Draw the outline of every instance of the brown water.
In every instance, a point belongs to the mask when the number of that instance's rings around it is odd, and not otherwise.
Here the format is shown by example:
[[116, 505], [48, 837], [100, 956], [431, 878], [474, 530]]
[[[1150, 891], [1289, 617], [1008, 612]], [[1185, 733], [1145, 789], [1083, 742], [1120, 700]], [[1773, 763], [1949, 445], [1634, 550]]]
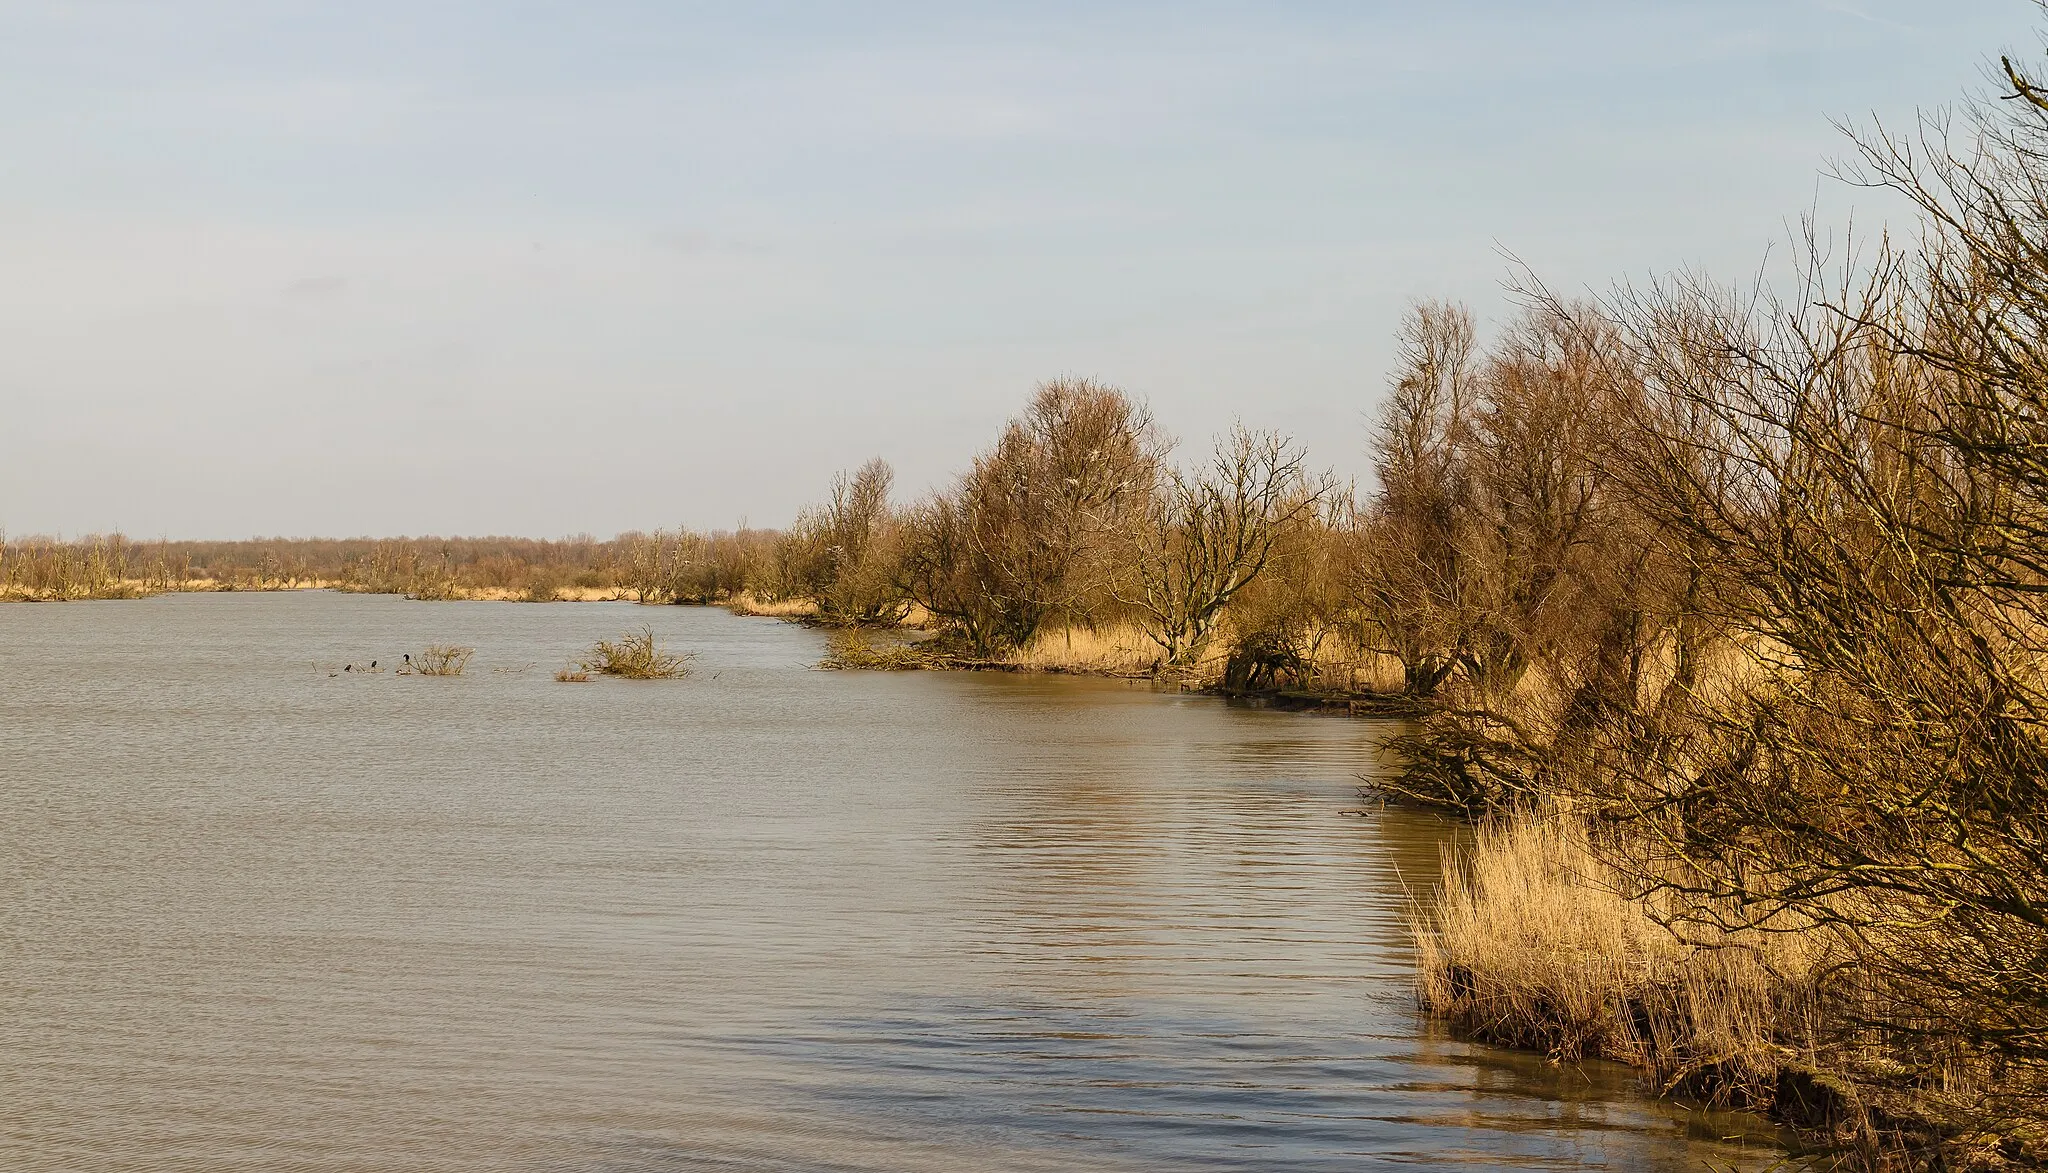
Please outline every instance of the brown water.
[[[0, 608], [0, 1168], [30, 1170], [866, 1170], [1514, 1168], [1687, 1170], [1768, 1160], [1767, 1139], [1742, 1148], [1714, 1140], [1745, 1125], [1648, 1103], [1612, 1068], [1563, 1068], [1434, 1036], [1412, 1012], [1403, 887], [1429, 884], [1445, 825], [1414, 816], [1356, 815], [1355, 776], [1371, 767], [1376, 724], [1261, 711], [1100, 681], [994, 675], [819, 673], [814, 632], [700, 609], [409, 602], [392, 598], [296, 594], [177, 596], [134, 602]], [[695, 677], [680, 682], [556, 684], [551, 671], [593, 640], [644, 623], [698, 655]], [[389, 663], [433, 641], [479, 648], [463, 679], [328, 673], [345, 661]]]

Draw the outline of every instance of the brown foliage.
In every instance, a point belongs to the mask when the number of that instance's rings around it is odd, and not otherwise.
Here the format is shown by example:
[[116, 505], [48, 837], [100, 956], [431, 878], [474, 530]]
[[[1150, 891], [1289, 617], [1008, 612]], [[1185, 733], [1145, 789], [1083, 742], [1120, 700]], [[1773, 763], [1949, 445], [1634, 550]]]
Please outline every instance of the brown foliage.
[[980, 456], [956, 488], [911, 511], [900, 582], [911, 600], [958, 629], [975, 651], [985, 654], [1022, 648], [1049, 617], [1086, 617], [1104, 604], [1115, 541], [1147, 505], [1164, 447], [1147, 412], [1121, 390], [1087, 380], [1061, 379], [1042, 385], [1022, 417], [1012, 422], [992, 450]]

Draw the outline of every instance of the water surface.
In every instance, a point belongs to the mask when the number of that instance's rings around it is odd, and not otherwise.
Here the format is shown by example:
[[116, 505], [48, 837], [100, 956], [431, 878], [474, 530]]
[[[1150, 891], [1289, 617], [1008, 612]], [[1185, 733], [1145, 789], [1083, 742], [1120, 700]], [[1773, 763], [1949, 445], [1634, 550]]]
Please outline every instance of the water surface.
[[[1764, 1164], [1771, 1150], [1753, 1122], [1651, 1104], [1615, 1069], [1564, 1067], [1437, 1037], [1412, 1011], [1405, 894], [1432, 882], [1443, 823], [1359, 809], [1355, 788], [1383, 726], [1243, 708], [1106, 681], [1008, 675], [818, 673], [821, 639], [803, 628], [704, 609], [453, 603], [300, 592], [0, 608], [0, 1167], [16, 1169], [271, 1171], [1114, 1170], [1564, 1169], [1685, 1170]], [[556, 684], [551, 672], [592, 641], [645, 623], [698, 658], [687, 681]], [[470, 673], [452, 680], [340, 671], [434, 643], [475, 645]]]

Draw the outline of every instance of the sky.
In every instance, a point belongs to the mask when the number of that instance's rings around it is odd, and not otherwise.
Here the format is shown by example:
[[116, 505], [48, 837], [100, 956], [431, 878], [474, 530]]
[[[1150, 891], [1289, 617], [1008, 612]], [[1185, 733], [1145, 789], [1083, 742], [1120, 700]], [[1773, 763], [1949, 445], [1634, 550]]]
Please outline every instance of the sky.
[[1746, 280], [1809, 212], [1862, 231], [1907, 218], [1897, 203], [1824, 177], [1850, 148], [1836, 121], [1897, 123], [1988, 88], [1984, 65], [2004, 50], [2039, 56], [2044, 16], [2029, 0], [1721, 0], [1711, 3], [1375, 2], [803, 3], [187, 0], [175, 4], [0, 0], [0, 527], [13, 536], [116, 531], [138, 538], [589, 533], [784, 524], [841, 470], [883, 456], [906, 499], [946, 486], [1046, 378], [1093, 376], [1139, 395], [1191, 458], [1236, 421], [1298, 437], [1315, 465], [1358, 478], [1403, 308], [1422, 297], [1464, 300], [1492, 325], [1511, 315], [1510, 256], [1567, 293], [1684, 269]]

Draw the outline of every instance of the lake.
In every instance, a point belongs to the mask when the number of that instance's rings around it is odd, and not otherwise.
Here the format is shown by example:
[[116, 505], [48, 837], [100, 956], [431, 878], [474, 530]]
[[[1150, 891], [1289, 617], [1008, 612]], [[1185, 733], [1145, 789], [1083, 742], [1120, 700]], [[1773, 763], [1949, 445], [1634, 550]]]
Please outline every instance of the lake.
[[[1750, 1117], [1696, 1114], [1645, 1099], [1632, 1077], [1608, 1065], [1564, 1066], [1444, 1038], [1414, 1012], [1406, 907], [1432, 884], [1451, 825], [1414, 813], [1365, 811], [1356, 791], [1388, 724], [1247, 708], [1122, 682], [1008, 674], [818, 672], [818, 632], [705, 608], [449, 603], [302, 591], [0, 607], [0, 1160], [7, 1169], [255, 1171], [1136, 1170], [1561, 1169], [1680, 1170], [1767, 1165], [1774, 1135]], [[644, 624], [697, 659], [687, 680], [558, 684], [552, 673], [591, 644]], [[464, 677], [397, 676], [392, 663], [437, 642], [478, 649]]]

